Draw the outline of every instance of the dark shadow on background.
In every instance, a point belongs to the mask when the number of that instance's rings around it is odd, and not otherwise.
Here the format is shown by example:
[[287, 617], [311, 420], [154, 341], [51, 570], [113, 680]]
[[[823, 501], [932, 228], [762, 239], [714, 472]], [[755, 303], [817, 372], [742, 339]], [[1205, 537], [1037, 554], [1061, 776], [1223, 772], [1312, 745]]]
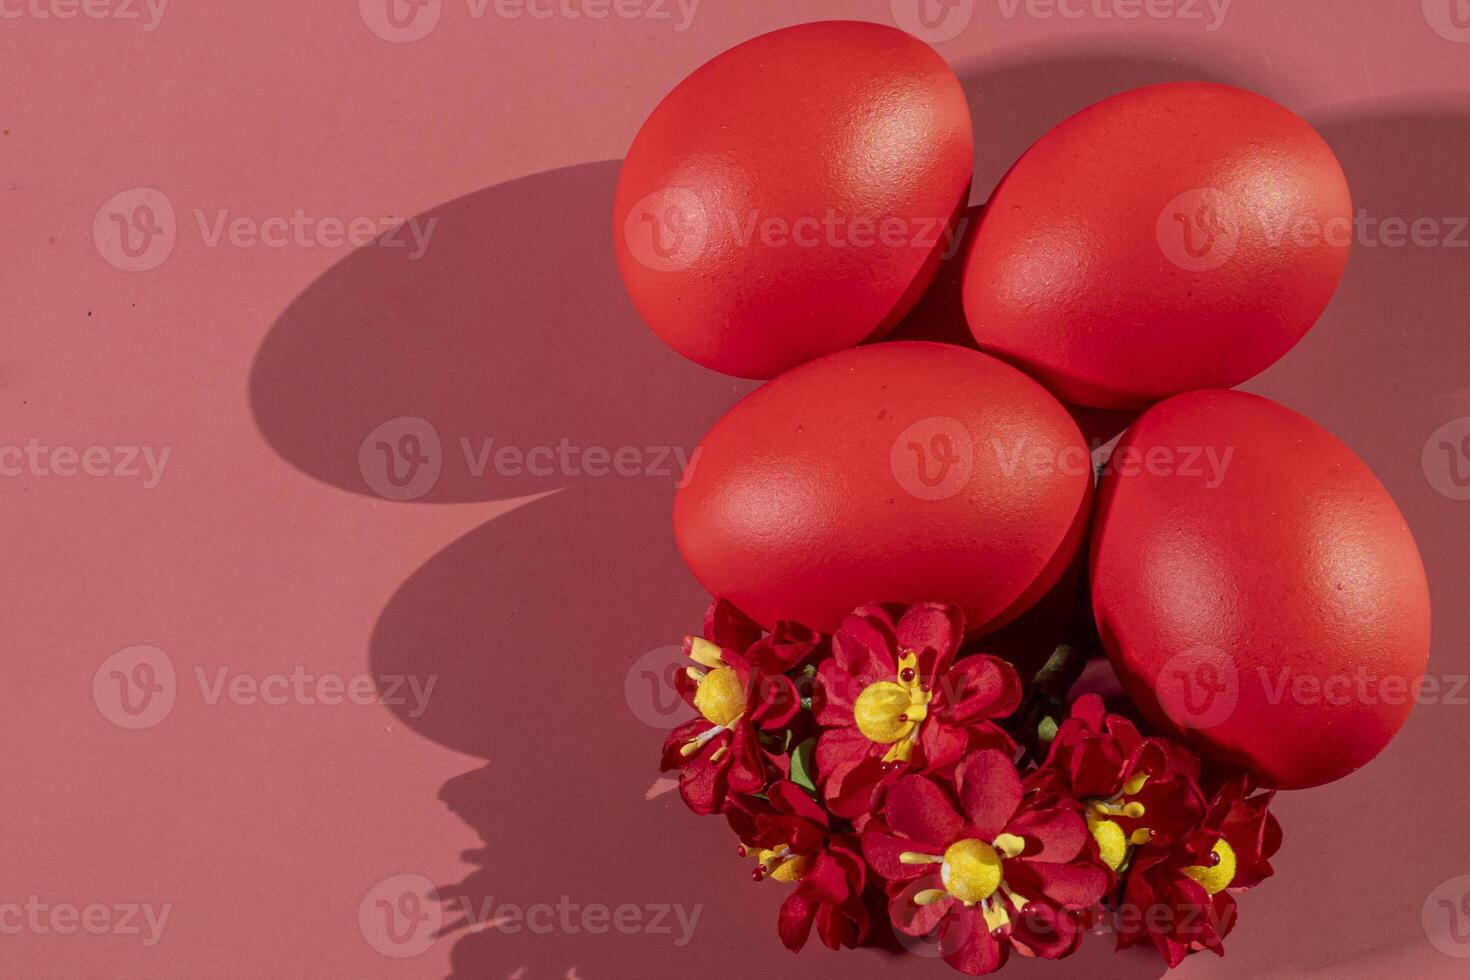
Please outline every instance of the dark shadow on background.
[[410, 260], [406, 249], [370, 247], [358, 249], [310, 286], [277, 320], [257, 355], [249, 387], [256, 423], [273, 449], [302, 472], [342, 489], [370, 494], [357, 458], [365, 438], [384, 422], [401, 417], [422, 418], [435, 427], [443, 444], [443, 468], [436, 486], [417, 503], [501, 500], [555, 488], [562, 480], [492, 465], [478, 474], [466, 463], [460, 441], [467, 438], [477, 455], [488, 440], [523, 449], [538, 446], [693, 446], [688, 438], [751, 385], [703, 370], [670, 351], [641, 323], [622, 289], [612, 257], [610, 219], [618, 162], [605, 161], [541, 173], [467, 195], [419, 216], [420, 227], [436, 222], [422, 259]]

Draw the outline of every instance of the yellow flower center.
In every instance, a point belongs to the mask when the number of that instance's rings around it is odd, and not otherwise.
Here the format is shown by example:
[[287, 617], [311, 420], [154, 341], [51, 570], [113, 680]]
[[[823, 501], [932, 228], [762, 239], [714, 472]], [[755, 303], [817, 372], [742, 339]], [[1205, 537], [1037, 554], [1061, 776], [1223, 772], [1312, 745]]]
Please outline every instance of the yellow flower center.
[[[692, 636], [689, 640], [689, 657], [700, 665], [709, 669], [704, 673], [693, 666], [686, 668], [687, 675], [697, 683], [694, 699], [695, 706], [712, 727], [686, 742], [679, 752], [687, 758], [698, 753], [712, 740], [736, 722], [745, 712], [745, 691], [739, 675], [724, 663], [721, 648], [707, 639]], [[728, 746], [720, 746], [710, 757], [712, 762], [719, 762], [728, 752]]]
[[934, 694], [921, 685], [917, 670], [917, 655], [910, 651], [905, 653], [900, 660], [895, 680], [874, 682], [861, 692], [854, 705], [855, 721], [861, 733], [872, 742], [894, 746], [884, 757], [885, 762], [908, 761]]
[[1237, 865], [1236, 855], [1231, 847], [1224, 839], [1219, 839], [1212, 849], [1213, 864], [1190, 866], [1182, 869], [1182, 873], [1202, 885], [1210, 895], [1214, 895], [1227, 888], [1234, 879]]
[[968, 906], [982, 905], [988, 921], [995, 915], [1007, 922], [1003, 909], [993, 909], [989, 900], [1000, 889], [1019, 910], [1026, 902], [1008, 890], [1004, 883], [1003, 860], [1021, 855], [1025, 847], [1025, 838], [1004, 832], [990, 844], [978, 839], [962, 839], [950, 845], [941, 856], [917, 852], [902, 852], [899, 857], [900, 862], [907, 865], [940, 864], [940, 875], [943, 888], [920, 891], [913, 897], [916, 905], [927, 905], [946, 896], [953, 897]]
[[717, 726], [728, 726], [745, 712], [745, 695], [743, 683], [735, 670], [725, 665], [707, 672], [699, 681], [694, 700], [695, 706], [706, 720]]
[[983, 901], [994, 893], [1003, 879], [1002, 859], [993, 847], [977, 839], [965, 839], [952, 844], [945, 852], [941, 868], [941, 877], [947, 892], [968, 905]]
[[1147, 813], [1143, 803], [1128, 798], [1139, 793], [1150, 777], [1148, 773], [1138, 773], [1125, 782], [1119, 795], [1107, 800], [1094, 800], [1090, 802], [1086, 816], [1087, 826], [1099, 847], [1100, 855], [1112, 870], [1117, 871], [1125, 860], [1129, 846], [1146, 844], [1153, 834], [1148, 828], [1139, 826], [1128, 834], [1118, 822], [1118, 818], [1139, 820]]

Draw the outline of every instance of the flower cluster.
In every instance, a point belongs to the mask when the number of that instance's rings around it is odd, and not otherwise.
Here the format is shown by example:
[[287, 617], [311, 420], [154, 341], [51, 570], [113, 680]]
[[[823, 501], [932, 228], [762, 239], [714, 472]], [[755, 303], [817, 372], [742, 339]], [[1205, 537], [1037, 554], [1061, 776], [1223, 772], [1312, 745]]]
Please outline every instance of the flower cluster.
[[1235, 895], [1267, 878], [1282, 834], [1268, 808], [1272, 796], [1243, 774], [1209, 771], [1189, 749], [1109, 710], [1097, 694], [1078, 697], [1063, 720], [1025, 732], [1027, 691], [1013, 666], [997, 657], [965, 650], [963, 617], [956, 608], [938, 603], [859, 607], [828, 637], [789, 623], [767, 634], [730, 604], [716, 601], [701, 635], [684, 643], [690, 664], [678, 678], [678, 690], [699, 715], [669, 735], [661, 767], [678, 771], [681, 797], [696, 814], [723, 813], [758, 881], [773, 880], [793, 887], [780, 909], [778, 934], [788, 949], [801, 950], [813, 930], [830, 949], [871, 944], [890, 932], [936, 938], [942, 959], [961, 973], [980, 976], [1002, 967], [1011, 953], [1054, 960], [1074, 952], [1085, 934], [1111, 924], [1119, 949], [1150, 943], [1172, 968], [1195, 950], [1219, 953], [1236, 917]]

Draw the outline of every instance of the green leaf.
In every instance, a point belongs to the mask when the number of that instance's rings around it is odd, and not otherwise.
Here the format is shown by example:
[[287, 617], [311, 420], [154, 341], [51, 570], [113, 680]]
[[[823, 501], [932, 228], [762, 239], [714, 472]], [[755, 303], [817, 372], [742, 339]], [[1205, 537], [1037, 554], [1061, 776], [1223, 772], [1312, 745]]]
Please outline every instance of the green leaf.
[[816, 738], [809, 738], [796, 746], [791, 755], [791, 766], [790, 777], [791, 781], [813, 795], [816, 795], [814, 752]]
[[1057, 721], [1052, 716], [1048, 715], [1042, 719], [1038, 727], [1038, 736], [1042, 742], [1049, 743], [1055, 738], [1058, 732], [1059, 728]]

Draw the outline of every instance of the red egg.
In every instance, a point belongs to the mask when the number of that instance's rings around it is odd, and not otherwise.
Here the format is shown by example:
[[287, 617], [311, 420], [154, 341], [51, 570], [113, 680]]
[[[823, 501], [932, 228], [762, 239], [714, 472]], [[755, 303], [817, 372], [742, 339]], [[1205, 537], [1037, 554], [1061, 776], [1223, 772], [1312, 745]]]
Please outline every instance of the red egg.
[[729, 599], [766, 627], [787, 619], [830, 632], [851, 609], [868, 602], [946, 601], [962, 606], [972, 633], [988, 632], [1014, 619], [1048, 593], [1081, 548], [1094, 481], [1087, 448], [1066, 410], [1047, 391], [1016, 369], [977, 351], [927, 342], [890, 342], [839, 352], [795, 369], [752, 392], [715, 424], [700, 446], [688, 480], [675, 496], [674, 519], [677, 543], [690, 569], [711, 594]]
[[1427, 665], [1430, 637], [1430, 605], [1423, 565], [1405, 520], [1378, 480], [1353, 452], [1309, 419], [1261, 397], [1232, 391], [1202, 391], [1173, 397], [1146, 411], [1124, 436], [1103, 476], [1091, 550], [1092, 588], [1096, 618], [1104, 644], [1131, 698], [1154, 723], [1183, 736], [1208, 756], [1249, 768], [1279, 788], [1321, 785], [1349, 774], [1379, 754], [1406, 720]]
[[956, 75], [933, 49], [901, 31], [878, 24], [840, 21], [805, 24], [757, 37], [714, 58], [685, 79], [660, 103], [639, 131], [623, 164], [615, 201], [614, 238], [622, 278], [639, 313], [676, 352], [715, 370], [742, 377], [769, 378], [795, 365], [884, 335], [912, 308], [935, 276], [950, 225], [967, 200], [974, 151], [968, 105]]
[[1048, 132], [1012, 167], [989, 201], [965, 270], [965, 311], [979, 346], [1024, 367], [1066, 401], [1098, 408], [1136, 408], [1187, 390], [1234, 386], [1265, 369], [1293, 347], [1321, 315], [1343, 274], [1353, 234], [1352, 207], [1345, 177], [1333, 152], [1309, 124], [1273, 101], [1238, 88], [1206, 83], [1173, 83], [1130, 90], [1085, 109]]

